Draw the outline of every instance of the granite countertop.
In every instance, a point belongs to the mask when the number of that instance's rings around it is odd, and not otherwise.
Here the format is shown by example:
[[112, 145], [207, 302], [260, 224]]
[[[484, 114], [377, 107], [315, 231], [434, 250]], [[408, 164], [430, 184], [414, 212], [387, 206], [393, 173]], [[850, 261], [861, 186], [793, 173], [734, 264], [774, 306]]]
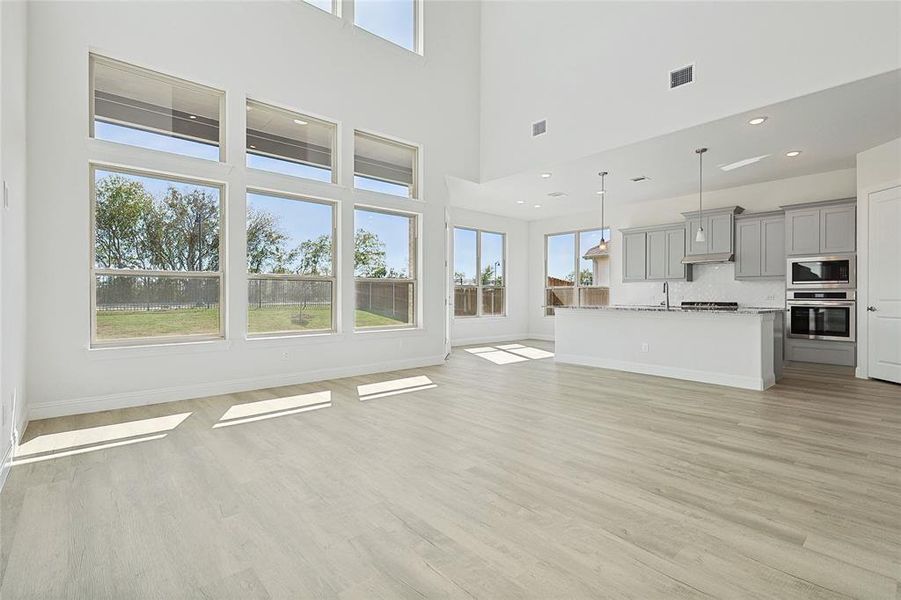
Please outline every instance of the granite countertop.
[[554, 309], [593, 310], [628, 311], [639, 312], [661, 312], [684, 313], [723, 314], [757, 315], [762, 314], [783, 312], [786, 309], [777, 307], [751, 307], [743, 306], [736, 309], [696, 309], [688, 308], [684, 309], [678, 306], [672, 306], [669, 308], [659, 305], [609, 305], [607, 306], [588, 306], [584, 307], [564, 306], [555, 306]]

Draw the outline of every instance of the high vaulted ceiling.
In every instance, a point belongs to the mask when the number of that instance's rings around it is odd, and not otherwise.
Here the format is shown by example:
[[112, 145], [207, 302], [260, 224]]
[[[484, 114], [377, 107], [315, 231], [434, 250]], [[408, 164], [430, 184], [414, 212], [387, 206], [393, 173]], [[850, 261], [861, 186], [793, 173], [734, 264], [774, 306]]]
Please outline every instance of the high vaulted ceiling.
[[[593, 210], [599, 205], [600, 171], [609, 171], [606, 196], [609, 202], [633, 202], [671, 197], [694, 192], [698, 186], [698, 161], [694, 149], [705, 145], [704, 186], [708, 191], [797, 176], [855, 167], [856, 153], [901, 136], [901, 69], [882, 74], [790, 100], [753, 109], [707, 123], [570, 161], [547, 164], [543, 167], [479, 184], [449, 177], [452, 204], [475, 210], [532, 220]], [[722, 166], [753, 158], [760, 160], [726, 171]], [[748, 120], [760, 116], [768, 117], [762, 125], [751, 125]], [[802, 153], [794, 159], [785, 155], [793, 149]], [[636, 183], [630, 179], [645, 175], [649, 180]], [[566, 196], [553, 197], [548, 194], [562, 191]], [[541, 172], [551, 173], [551, 177], [542, 179]]]

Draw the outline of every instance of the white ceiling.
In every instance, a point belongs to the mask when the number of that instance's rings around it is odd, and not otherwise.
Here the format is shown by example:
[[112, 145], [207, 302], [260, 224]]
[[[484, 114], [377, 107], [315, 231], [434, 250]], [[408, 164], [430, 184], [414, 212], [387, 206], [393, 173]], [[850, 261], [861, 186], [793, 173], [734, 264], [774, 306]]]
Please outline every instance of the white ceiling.
[[[635, 202], [679, 196], [697, 191], [698, 163], [694, 149], [703, 145], [710, 149], [704, 156], [704, 187], [708, 190], [721, 189], [766, 181], [854, 167], [857, 153], [901, 136], [901, 69], [876, 76], [582, 158], [494, 180], [482, 184], [448, 177], [451, 204], [475, 210], [530, 220], [589, 211], [599, 206], [600, 171], [607, 170], [607, 199], [612, 202]], [[717, 166], [757, 156], [767, 156], [758, 162], [726, 172]], [[752, 126], [747, 122], [756, 115], [769, 117], [763, 125]], [[789, 150], [801, 150], [802, 154], [794, 159], [784, 156]], [[649, 177], [649, 181], [634, 183], [629, 179], [642, 175]], [[548, 193], [560, 191], [568, 195], [561, 198], [548, 197]], [[542, 172], [553, 173], [549, 179], [540, 178]]]

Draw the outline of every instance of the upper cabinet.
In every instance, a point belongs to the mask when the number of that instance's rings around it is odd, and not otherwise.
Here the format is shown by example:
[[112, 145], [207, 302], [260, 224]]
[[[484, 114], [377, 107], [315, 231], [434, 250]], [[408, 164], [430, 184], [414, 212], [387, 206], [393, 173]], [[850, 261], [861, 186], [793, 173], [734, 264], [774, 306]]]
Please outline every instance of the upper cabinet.
[[796, 256], [854, 252], [856, 247], [856, 205], [853, 199], [782, 207], [785, 211], [785, 251], [788, 256]]
[[786, 261], [785, 248], [785, 218], [782, 211], [738, 216], [735, 221], [735, 279], [764, 278], [781, 278], [785, 276]]
[[686, 229], [682, 223], [623, 230], [623, 282], [682, 280], [690, 280], [690, 267], [681, 263], [685, 253], [685, 241]]
[[[731, 207], [704, 210], [700, 214], [696, 211], [682, 214], [686, 219], [687, 246], [686, 255], [693, 256], [711, 254], [733, 253], [733, 232], [735, 215], [742, 213], [744, 208], [735, 206]], [[702, 225], [705, 233], [705, 241], [697, 242], [696, 237], [699, 225]]]

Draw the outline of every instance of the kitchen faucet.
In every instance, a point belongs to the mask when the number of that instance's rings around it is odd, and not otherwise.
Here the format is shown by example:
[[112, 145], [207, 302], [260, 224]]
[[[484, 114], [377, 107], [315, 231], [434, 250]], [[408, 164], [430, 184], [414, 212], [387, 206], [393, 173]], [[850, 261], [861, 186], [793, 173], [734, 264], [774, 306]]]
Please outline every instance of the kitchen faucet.
[[669, 287], [667, 281], [666, 280], [663, 284], [663, 292], [665, 295], [665, 307], [668, 311], [670, 308]]

